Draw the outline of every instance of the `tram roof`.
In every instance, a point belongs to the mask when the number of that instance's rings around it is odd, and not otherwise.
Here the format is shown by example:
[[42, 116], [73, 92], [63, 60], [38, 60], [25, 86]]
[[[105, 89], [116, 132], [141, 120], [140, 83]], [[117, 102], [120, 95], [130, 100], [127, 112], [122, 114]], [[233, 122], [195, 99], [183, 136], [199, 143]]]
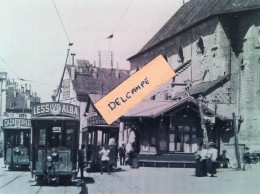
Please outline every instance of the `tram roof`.
[[13, 127], [2, 127], [3, 130], [29, 130], [32, 128], [30, 127], [17, 127], [19, 128]]

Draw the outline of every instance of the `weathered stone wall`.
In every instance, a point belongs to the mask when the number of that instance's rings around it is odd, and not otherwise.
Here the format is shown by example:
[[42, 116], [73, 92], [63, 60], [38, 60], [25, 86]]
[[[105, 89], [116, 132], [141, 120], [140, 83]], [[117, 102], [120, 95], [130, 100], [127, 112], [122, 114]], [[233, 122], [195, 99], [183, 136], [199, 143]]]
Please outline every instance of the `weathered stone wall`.
[[[209, 19], [200, 24], [195, 26], [141, 55], [131, 60], [130, 60], [132, 72], [139, 69], [160, 54], [167, 57], [169, 64], [175, 69], [183, 63], [180, 59], [179, 48], [183, 49], [184, 62], [191, 60], [191, 64], [179, 72], [175, 79], [175, 83], [183, 83], [188, 80], [192, 81], [192, 85], [215, 80], [220, 76], [231, 75], [229, 80], [223, 84], [218, 86], [218, 88], [211, 93], [207, 95], [209, 102], [209, 106], [213, 111], [217, 102], [217, 113], [222, 115], [228, 118], [232, 118], [232, 113], [236, 113], [238, 119], [240, 115], [245, 119], [241, 126], [239, 137], [240, 143], [253, 144], [260, 142], [260, 48], [260, 13], [259, 9], [248, 13], [240, 13], [220, 16]], [[170, 86], [174, 82], [171, 80], [160, 88], [154, 94], [161, 98], [160, 91], [164, 92], [167, 90], [171, 93], [177, 93], [184, 90], [184, 86]], [[203, 47], [199, 42], [203, 42]], [[234, 143], [231, 138], [230, 143]]]
[[245, 15], [245, 16], [240, 18], [238, 35], [242, 45], [242, 50], [240, 58], [242, 58], [241, 63], [241, 74], [240, 72], [241, 79], [240, 88], [239, 111], [244, 119], [244, 121], [241, 126], [241, 129], [239, 134], [240, 142], [253, 144], [257, 143], [259, 146], [260, 142], [260, 84], [260, 20], [259, 22], [260, 15], [260, 11], [255, 11]]

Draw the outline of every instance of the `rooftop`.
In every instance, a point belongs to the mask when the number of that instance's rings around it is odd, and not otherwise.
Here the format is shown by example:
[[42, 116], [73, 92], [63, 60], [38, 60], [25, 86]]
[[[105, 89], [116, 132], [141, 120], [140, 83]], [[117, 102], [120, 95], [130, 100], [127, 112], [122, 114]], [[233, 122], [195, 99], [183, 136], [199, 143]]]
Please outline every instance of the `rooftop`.
[[[120, 84], [130, 76], [130, 71], [128, 70], [106, 68], [103, 68], [91, 67], [90, 69], [85, 72], [77, 72], [76, 71], [75, 78], [72, 82], [76, 91], [77, 95], [97, 94], [104, 95], [108, 93], [114, 89], [114, 88]], [[67, 66], [67, 68], [70, 74], [71, 74], [71, 67], [73, 66]]]
[[167, 40], [173, 37], [179, 33], [213, 16], [229, 13], [231, 13], [251, 10], [260, 8], [260, 1], [258, 0], [199, 0], [191, 0], [184, 4], [168, 21], [148, 42], [137, 54], [127, 59], [130, 60], [150, 49]]

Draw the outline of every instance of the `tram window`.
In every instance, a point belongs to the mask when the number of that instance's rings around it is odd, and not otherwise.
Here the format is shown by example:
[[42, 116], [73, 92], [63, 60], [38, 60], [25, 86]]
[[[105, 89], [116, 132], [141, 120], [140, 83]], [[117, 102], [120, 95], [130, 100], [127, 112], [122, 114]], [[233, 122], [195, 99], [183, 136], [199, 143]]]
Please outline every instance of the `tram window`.
[[30, 141], [30, 134], [29, 133], [25, 133], [24, 136], [24, 145], [27, 146], [29, 145]]
[[20, 135], [20, 145], [24, 145], [24, 132], [21, 132]]
[[61, 138], [61, 127], [53, 127], [52, 130], [52, 138], [51, 136], [52, 140], [52, 147], [56, 147], [60, 146]]
[[8, 133], [6, 134], [7, 138], [7, 146], [13, 146], [15, 142], [14, 141], [14, 134], [10, 133]]
[[67, 129], [66, 132], [66, 146], [68, 147], [72, 147], [74, 134], [74, 130], [72, 129]]
[[40, 132], [39, 137], [39, 145], [44, 146], [46, 143], [46, 129], [40, 129], [39, 132]]

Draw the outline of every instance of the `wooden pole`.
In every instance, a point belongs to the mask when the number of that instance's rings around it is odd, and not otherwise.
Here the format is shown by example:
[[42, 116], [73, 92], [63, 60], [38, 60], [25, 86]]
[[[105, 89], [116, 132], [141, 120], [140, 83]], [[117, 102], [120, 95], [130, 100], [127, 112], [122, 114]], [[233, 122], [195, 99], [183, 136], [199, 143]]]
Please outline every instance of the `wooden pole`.
[[235, 113], [231, 114], [233, 115], [233, 124], [235, 136], [235, 150], [238, 167], [238, 170], [241, 170], [241, 165], [240, 156], [239, 145], [238, 136], [238, 132], [236, 124], [236, 117]]
[[204, 115], [204, 114], [202, 106], [202, 100], [204, 99], [200, 98], [197, 100], [198, 102], [199, 109], [201, 121], [201, 127], [203, 131], [203, 134], [204, 144], [208, 150], [208, 140], [207, 129], [205, 123], [204, 119], [203, 121]]

